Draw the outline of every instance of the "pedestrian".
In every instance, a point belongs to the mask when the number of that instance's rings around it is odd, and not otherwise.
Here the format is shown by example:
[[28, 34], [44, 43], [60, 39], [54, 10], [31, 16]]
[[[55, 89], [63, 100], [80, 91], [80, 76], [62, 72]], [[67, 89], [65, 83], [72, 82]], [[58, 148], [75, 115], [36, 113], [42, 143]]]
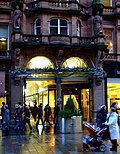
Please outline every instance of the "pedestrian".
[[1, 112], [1, 116], [2, 118], [1, 123], [3, 123], [4, 116], [5, 110], [5, 102], [2, 102]]
[[58, 124], [58, 118], [59, 118], [58, 114], [60, 110], [59, 104], [57, 104], [56, 106], [55, 104], [54, 111], [54, 123], [56, 127]]
[[26, 125], [26, 123], [29, 125], [30, 133], [32, 133], [32, 127], [30, 121], [30, 111], [28, 106], [26, 106], [24, 112], [25, 117], [24, 118], [24, 129]]
[[16, 130], [21, 129], [19, 130], [23, 130], [23, 126], [22, 117], [23, 111], [23, 107], [21, 103], [22, 102], [19, 102], [15, 110], [15, 118], [16, 122], [15, 120], [15, 125], [14, 129]]
[[118, 103], [117, 102], [113, 102], [110, 106], [110, 109], [112, 107], [116, 109], [116, 113], [118, 114], [118, 126], [119, 124], [119, 118], [118, 107]]
[[38, 126], [40, 121], [40, 119], [44, 128], [44, 124], [42, 116], [43, 116], [42, 104], [40, 102], [40, 106], [39, 104], [37, 114], [38, 115], [38, 119], [36, 123], [36, 128], [38, 135], [39, 133], [39, 131]]
[[51, 125], [50, 120], [51, 113], [51, 109], [49, 105], [50, 104], [47, 104], [44, 109], [45, 113], [44, 125], [45, 123], [45, 122], [50, 124], [48, 125]]
[[117, 152], [117, 139], [119, 139], [119, 134], [118, 119], [118, 114], [116, 113], [116, 109], [113, 107], [111, 107], [110, 110], [110, 112], [107, 116], [107, 120], [104, 124], [108, 126], [109, 126], [110, 138], [112, 144], [112, 148], [110, 148], [110, 151], [114, 151]]
[[35, 100], [34, 106], [32, 112], [33, 117], [35, 122], [36, 122], [37, 113], [38, 111], [37, 102]]
[[106, 120], [107, 114], [106, 105], [104, 105], [100, 106], [100, 107], [97, 111], [96, 119], [97, 127], [103, 128], [103, 124]]
[[5, 109], [4, 113], [3, 122], [5, 122], [9, 128], [10, 126], [10, 111], [7, 104], [6, 106], [5, 104]]

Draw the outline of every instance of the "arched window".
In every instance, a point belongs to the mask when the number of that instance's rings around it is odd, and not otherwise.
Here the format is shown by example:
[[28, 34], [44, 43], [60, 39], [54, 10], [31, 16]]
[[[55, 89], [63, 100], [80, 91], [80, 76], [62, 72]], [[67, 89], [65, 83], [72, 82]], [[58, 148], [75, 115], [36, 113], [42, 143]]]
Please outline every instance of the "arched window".
[[40, 35], [41, 33], [41, 26], [40, 19], [36, 19], [34, 22], [34, 34], [36, 35]]
[[77, 36], [80, 36], [81, 34], [81, 26], [80, 21], [77, 21]]
[[80, 67], [88, 67], [85, 61], [82, 59], [78, 57], [71, 57], [69, 58], [64, 62], [62, 66], [66, 68], [67, 67], [71, 68]]
[[27, 68], [32, 68], [30, 69], [35, 68], [49, 68], [49, 67], [53, 68], [54, 66], [50, 59], [46, 58], [48, 57], [41, 56], [37, 56], [33, 58], [28, 62], [28, 63], [26, 67]]
[[64, 35], [68, 35], [68, 22], [66, 20], [62, 19], [52, 19], [50, 22], [50, 34], [53, 35], [58, 35], [56, 34]]

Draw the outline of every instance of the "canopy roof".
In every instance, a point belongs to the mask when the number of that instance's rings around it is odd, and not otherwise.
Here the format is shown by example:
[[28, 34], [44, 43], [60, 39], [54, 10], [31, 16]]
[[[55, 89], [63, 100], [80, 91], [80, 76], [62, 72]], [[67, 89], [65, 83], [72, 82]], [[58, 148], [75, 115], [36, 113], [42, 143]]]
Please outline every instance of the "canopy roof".
[[14, 76], [18, 77], [23, 76], [23, 77], [26, 76], [24, 77], [34, 76], [35, 78], [35, 75], [42, 76], [40, 75], [45, 76], [49, 76], [56, 77], [56, 75], [60, 75], [66, 77], [64, 76], [73, 75], [77, 75], [81, 76], [90, 75], [94, 75], [99, 77], [103, 77], [106, 75], [105, 71], [101, 68], [87, 68], [89, 67], [81, 68], [78, 67], [74, 68], [69, 68], [58, 67], [54, 68], [38, 68], [34, 69], [26, 68], [20, 68], [12, 70], [11, 71], [11, 75]]

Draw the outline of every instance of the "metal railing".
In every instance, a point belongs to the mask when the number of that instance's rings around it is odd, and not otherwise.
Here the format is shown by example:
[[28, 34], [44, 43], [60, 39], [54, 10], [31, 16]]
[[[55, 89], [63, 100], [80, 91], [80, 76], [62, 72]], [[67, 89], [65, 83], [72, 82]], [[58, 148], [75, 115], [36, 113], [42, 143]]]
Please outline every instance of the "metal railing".
[[6, 2], [3, 0], [1, 1], [0, 2], [0, 8], [9, 8], [10, 6], [10, 2]]
[[113, 7], [105, 6], [103, 10], [103, 14], [111, 14], [115, 12], [115, 9]]

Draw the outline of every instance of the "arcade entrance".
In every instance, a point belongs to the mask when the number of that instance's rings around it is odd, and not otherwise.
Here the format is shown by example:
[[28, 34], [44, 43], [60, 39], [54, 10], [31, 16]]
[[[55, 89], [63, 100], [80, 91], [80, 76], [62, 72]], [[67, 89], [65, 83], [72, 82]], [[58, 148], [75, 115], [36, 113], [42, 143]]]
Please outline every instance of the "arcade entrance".
[[[31, 107], [32, 109], [36, 101], [38, 106], [41, 102], [43, 104], [43, 108], [48, 104], [50, 105], [52, 112], [52, 117], [54, 117], [54, 109], [56, 102], [56, 82], [55, 84], [54, 80], [50, 80], [40, 81], [41, 80], [34, 81], [36, 80], [29, 81], [31, 80], [26, 80], [25, 98], [25, 103]], [[72, 82], [73, 83], [66, 82], [68, 83], [63, 82], [61, 86], [61, 98], [62, 96], [61, 108], [64, 108], [64, 106], [66, 103], [68, 99], [68, 98], [72, 98], [77, 109], [80, 109], [82, 116], [83, 114], [83, 118], [85, 121], [89, 121], [90, 117], [90, 115], [89, 108], [90, 110], [89, 103], [89, 92], [90, 86], [88, 83]]]

